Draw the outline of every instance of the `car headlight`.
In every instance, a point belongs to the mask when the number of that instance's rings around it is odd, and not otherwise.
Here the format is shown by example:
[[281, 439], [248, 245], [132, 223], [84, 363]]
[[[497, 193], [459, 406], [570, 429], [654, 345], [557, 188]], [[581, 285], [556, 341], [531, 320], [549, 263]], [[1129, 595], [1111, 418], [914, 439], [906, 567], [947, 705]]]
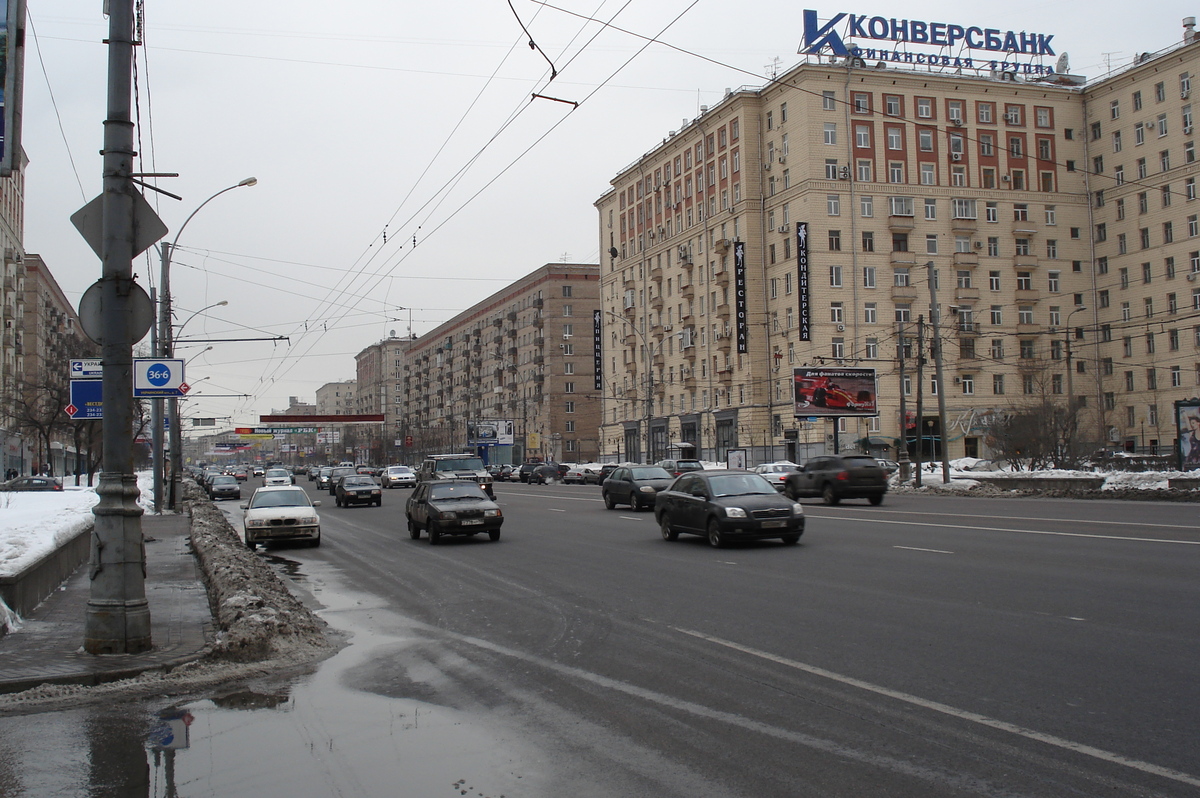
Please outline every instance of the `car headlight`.
[[746, 518], [747, 514], [744, 509], [736, 507], [729, 507], [725, 509], [726, 516], [732, 518]]
[[268, 524], [267, 520], [263, 519], [246, 519], [246, 526], [252, 528], [266, 527]]
[[502, 515], [501, 510], [497, 509], [484, 509], [484, 517], [498, 517]]
[[315, 525], [319, 523], [319, 517], [315, 515], [311, 516], [298, 518], [298, 523], [302, 525]]
[[803, 506], [797, 503], [792, 505], [792, 516], [803, 516], [804, 514]]
[[458, 517], [454, 511], [441, 511], [436, 514], [440, 520], [454, 520]]
[[647, 493], [656, 493], [655, 487], [647, 485], [648, 486], [641, 486], [639, 489], [640, 492]]

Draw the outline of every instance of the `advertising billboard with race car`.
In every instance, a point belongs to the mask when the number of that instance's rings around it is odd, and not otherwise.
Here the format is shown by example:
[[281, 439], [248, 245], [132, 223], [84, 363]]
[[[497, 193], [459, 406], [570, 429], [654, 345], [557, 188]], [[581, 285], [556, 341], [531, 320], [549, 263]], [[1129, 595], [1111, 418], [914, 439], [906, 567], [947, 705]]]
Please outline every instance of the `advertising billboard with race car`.
[[798, 417], [827, 416], [878, 416], [875, 369], [831, 367], [810, 368], [803, 367], [793, 369], [793, 394], [795, 406], [794, 415]]
[[469, 420], [467, 424], [468, 436], [468, 444], [472, 446], [513, 445], [514, 441], [513, 422], [509, 420]]

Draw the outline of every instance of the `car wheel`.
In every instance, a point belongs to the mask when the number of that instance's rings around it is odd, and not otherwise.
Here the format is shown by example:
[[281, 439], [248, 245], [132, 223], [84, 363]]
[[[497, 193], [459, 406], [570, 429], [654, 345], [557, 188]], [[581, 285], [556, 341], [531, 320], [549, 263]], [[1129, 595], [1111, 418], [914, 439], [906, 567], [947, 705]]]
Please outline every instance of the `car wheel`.
[[341, 497], [335, 497], [335, 506], [340, 507], [342, 506], [342, 501]]
[[800, 535], [793, 534], [791, 535], [786, 535], [781, 537], [781, 542], [787, 545], [794, 545], [798, 543], [800, 539]]
[[827, 505], [837, 505], [841, 499], [836, 494], [831, 484], [826, 484], [822, 493], [822, 498]]
[[711, 519], [708, 524], [707, 537], [711, 546], [715, 548], [721, 548], [726, 544], [716, 519]]
[[606, 509], [611, 510], [616, 510], [616, 503], [613, 499], [609, 493], [605, 492], [603, 495], [604, 502]]
[[869, 503], [874, 506], [882, 505], [883, 500], [883, 495], [869, 497]]
[[431, 545], [436, 545], [440, 542], [441, 534], [439, 530], [433, 525], [431, 523], [428, 529], [429, 537], [429, 541]]
[[257, 549], [257, 543], [246, 539], [245, 543], [249, 550], [254, 551]]
[[660, 526], [661, 534], [664, 540], [669, 541], [677, 541], [679, 534], [672, 526], [669, 517], [665, 513], [661, 519]]
[[490, 541], [495, 542], [499, 541], [501, 536], [501, 530], [492, 530], [488, 532]]
[[410, 517], [407, 523], [410, 536], [411, 539], [418, 540], [422, 534], [420, 528]]
[[309, 546], [313, 548], [320, 547], [321, 543], [321, 537], [319, 532], [317, 537], [309, 542]]
[[381, 507], [382, 505], [382, 499], [381, 497], [375, 501], [375, 503], [377, 507]]

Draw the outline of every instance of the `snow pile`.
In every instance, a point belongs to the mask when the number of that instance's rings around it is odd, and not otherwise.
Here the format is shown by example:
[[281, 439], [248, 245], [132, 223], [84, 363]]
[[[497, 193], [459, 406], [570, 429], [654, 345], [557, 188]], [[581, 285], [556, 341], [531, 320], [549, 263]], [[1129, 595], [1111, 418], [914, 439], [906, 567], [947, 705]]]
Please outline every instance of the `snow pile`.
[[92, 509], [99, 499], [93, 488], [76, 490], [33, 492], [12, 492], [0, 493], [0, 576], [15, 576], [67, 543], [77, 535], [91, 527], [94, 521]]
[[267, 563], [249, 551], [224, 516], [193, 482], [188, 481], [184, 491], [192, 507], [192, 545], [206, 579], [210, 599], [219, 631], [211, 656], [215, 660], [243, 663], [279, 658], [294, 658], [301, 652], [327, 651], [331, 645], [324, 635], [326, 625], [297, 600]]

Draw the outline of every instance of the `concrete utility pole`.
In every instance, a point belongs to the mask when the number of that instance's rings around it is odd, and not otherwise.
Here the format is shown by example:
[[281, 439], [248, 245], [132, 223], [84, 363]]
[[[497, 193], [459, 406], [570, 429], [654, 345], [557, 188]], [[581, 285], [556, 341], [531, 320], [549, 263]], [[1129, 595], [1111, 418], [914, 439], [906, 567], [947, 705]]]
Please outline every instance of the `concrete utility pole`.
[[942, 344], [940, 334], [940, 316], [936, 293], [934, 261], [926, 263], [931, 305], [930, 310], [933, 334], [931, 345], [935, 363], [935, 370], [938, 387], [938, 405], [941, 448], [941, 457], [943, 484], [950, 484], [947, 420], [945, 397], [946, 385], [943, 374]]
[[131, 104], [133, 39], [133, 9], [131, 0], [109, 0], [108, 110], [104, 126], [102, 223], [103, 429], [103, 456], [90, 557], [91, 590], [86, 612], [84, 649], [91, 654], [139, 653], [151, 649], [151, 622], [145, 594], [145, 558], [137, 480], [133, 471], [131, 293], [134, 285], [132, 267], [134, 248], [134, 188], [131, 180], [134, 144]]

